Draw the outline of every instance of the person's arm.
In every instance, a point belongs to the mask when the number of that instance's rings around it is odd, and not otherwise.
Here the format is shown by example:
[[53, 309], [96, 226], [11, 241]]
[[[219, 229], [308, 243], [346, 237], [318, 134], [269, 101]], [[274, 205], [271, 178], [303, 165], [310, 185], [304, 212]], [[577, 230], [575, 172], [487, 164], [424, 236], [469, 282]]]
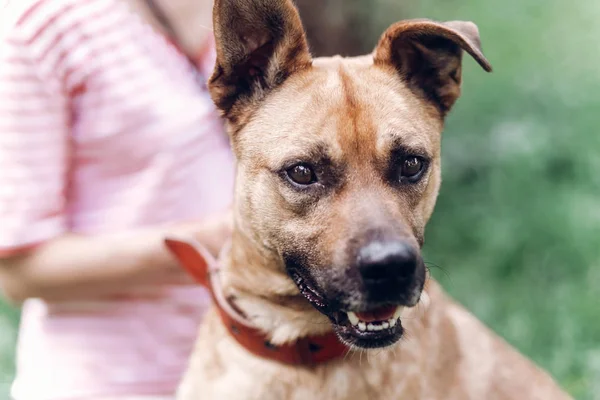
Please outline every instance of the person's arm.
[[125, 234], [97, 236], [64, 235], [48, 241], [28, 251], [18, 253], [13, 256], [0, 258], [0, 286], [8, 300], [19, 304], [28, 298], [41, 298], [47, 301], [82, 300], [131, 293], [135, 293], [136, 289], [160, 283], [184, 283], [190, 279], [164, 245], [164, 235], [193, 236], [211, 252], [216, 255], [229, 236], [231, 227], [229, 213], [224, 213], [194, 224], [187, 224], [168, 229], [159, 229], [129, 232]]

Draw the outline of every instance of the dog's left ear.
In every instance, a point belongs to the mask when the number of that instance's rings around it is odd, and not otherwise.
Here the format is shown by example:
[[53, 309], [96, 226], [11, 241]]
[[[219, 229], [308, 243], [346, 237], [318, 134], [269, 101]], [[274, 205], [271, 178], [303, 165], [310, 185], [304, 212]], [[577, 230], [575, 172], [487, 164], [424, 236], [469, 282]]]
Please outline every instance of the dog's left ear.
[[487, 72], [491, 72], [492, 68], [482, 52], [478, 28], [474, 23], [463, 21], [454, 21], [442, 23], [426, 20], [409, 20], [399, 22], [391, 26], [382, 36], [374, 52], [374, 64], [379, 65], [392, 65], [412, 90], [423, 96], [434, 104], [440, 110], [442, 117], [446, 115], [460, 95], [462, 55], [463, 50], [470, 54]]
[[209, 87], [213, 100], [225, 117], [233, 121], [248, 107], [254, 106], [270, 91], [283, 83], [292, 73], [308, 68], [312, 63], [303, 27], [297, 10], [291, 0], [215, 0], [213, 14], [217, 56], [214, 72], [209, 81]]

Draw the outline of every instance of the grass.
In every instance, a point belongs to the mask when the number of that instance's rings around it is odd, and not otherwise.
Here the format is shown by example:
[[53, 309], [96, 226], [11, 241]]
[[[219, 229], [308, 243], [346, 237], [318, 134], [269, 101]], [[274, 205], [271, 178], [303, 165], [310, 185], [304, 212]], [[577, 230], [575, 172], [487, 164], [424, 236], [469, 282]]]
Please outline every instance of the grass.
[[[443, 140], [444, 181], [436, 210], [427, 232], [426, 259], [444, 269], [433, 268], [433, 272], [451, 294], [517, 348], [551, 373], [578, 400], [600, 400], [600, 173], [600, 133], [598, 129], [600, 106], [600, 54], [597, 43], [600, 32], [600, 3], [595, 0], [568, 2], [560, 0], [507, 0], [500, 2], [473, 0], [420, 0], [408, 13], [415, 17], [428, 17], [441, 20], [466, 19], [475, 21], [480, 27], [484, 51], [496, 69], [493, 74], [485, 74], [471, 59], [465, 58], [463, 95], [449, 119]], [[0, 398], [8, 398], [4, 391], [11, 376], [17, 313], [0, 304]], [[380, 15], [381, 29], [398, 18], [391, 12], [397, 0], [377, 0], [382, 3]]]

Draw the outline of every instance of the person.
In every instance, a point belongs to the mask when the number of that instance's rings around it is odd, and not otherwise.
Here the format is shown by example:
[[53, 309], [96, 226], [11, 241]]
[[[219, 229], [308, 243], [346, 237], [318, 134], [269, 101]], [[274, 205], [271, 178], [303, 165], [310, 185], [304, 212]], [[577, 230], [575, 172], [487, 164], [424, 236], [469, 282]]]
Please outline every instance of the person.
[[7, 5], [13, 17], [0, 42], [0, 287], [7, 299], [23, 304], [17, 352], [17, 373], [12, 390], [14, 400], [172, 399], [192, 348], [201, 318], [210, 300], [206, 291], [193, 284], [164, 246], [163, 240], [166, 235], [193, 235], [215, 254], [230, 234], [229, 208], [232, 200], [234, 162], [223, 127], [204, 85], [214, 52], [204, 45], [198, 70], [171, 40], [160, 34], [120, 0], [20, 0]]

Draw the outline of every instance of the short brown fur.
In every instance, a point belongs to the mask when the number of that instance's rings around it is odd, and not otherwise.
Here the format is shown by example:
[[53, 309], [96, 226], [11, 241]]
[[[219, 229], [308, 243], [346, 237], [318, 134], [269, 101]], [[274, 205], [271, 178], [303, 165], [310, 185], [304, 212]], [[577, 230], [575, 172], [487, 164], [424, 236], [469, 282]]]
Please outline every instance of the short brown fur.
[[[400, 22], [385, 32], [372, 55], [355, 58], [311, 59], [298, 15], [290, 0], [216, 0], [214, 18], [218, 57], [210, 88], [213, 99], [226, 118], [238, 164], [234, 206], [235, 226], [231, 250], [221, 262], [224, 291], [276, 345], [331, 331], [333, 318], [319, 311], [302, 296], [290, 274], [296, 263], [302, 264], [303, 271], [332, 302], [341, 301], [345, 307], [357, 307], [366, 299], [359, 286], [353, 286], [356, 252], [372, 237], [391, 237], [417, 249], [423, 245], [425, 226], [433, 211], [440, 184], [440, 141], [445, 117], [460, 94], [462, 49], [472, 55], [485, 70], [492, 70], [481, 51], [477, 26], [467, 22], [437, 23], [425, 20]], [[400, 341], [381, 350], [354, 350], [346, 358], [309, 368], [288, 366], [252, 356], [232, 339], [213, 310], [201, 327], [196, 347], [178, 395], [179, 400], [218, 399], [238, 400], [313, 399], [341, 400], [358, 399], [433, 399], [446, 400], [569, 399], [550, 378], [445, 295], [436, 283], [429, 279], [423, 289], [417, 279], [404, 300], [409, 306], [401, 317], [405, 332]], [[417, 153], [429, 161], [426, 172], [416, 184], [396, 184], [393, 154], [398, 151]], [[321, 176], [318, 187], [300, 189], [286, 180], [286, 168], [295, 161], [313, 163]]]

